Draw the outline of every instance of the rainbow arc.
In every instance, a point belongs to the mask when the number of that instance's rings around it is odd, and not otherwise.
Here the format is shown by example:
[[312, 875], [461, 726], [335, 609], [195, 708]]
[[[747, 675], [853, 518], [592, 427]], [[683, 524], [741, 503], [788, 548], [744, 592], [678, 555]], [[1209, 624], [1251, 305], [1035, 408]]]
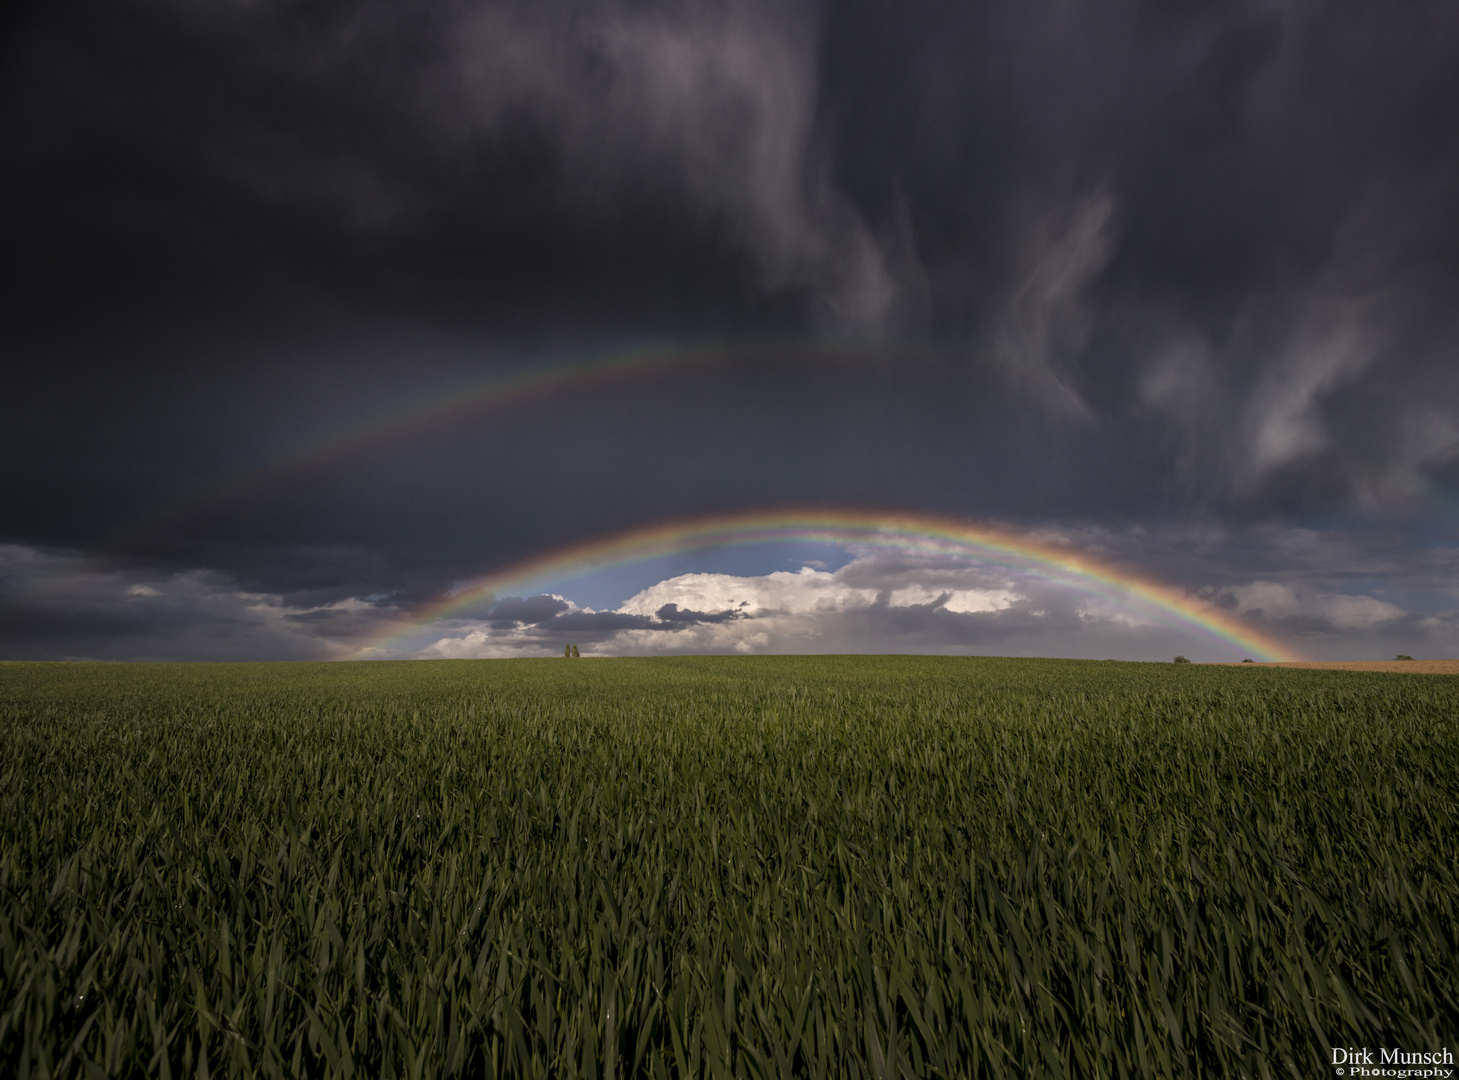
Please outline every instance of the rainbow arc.
[[598, 571], [694, 550], [794, 541], [834, 542], [853, 548], [888, 548], [916, 554], [956, 558], [1005, 568], [1016, 576], [1054, 581], [1091, 595], [1111, 596], [1151, 609], [1166, 621], [1262, 660], [1300, 660], [1284, 643], [1205, 601], [1130, 568], [1099, 559], [1073, 547], [1009, 529], [938, 516], [837, 509], [802, 509], [785, 511], [732, 514], [668, 522], [568, 546], [486, 575], [397, 621], [351, 654], [354, 659], [382, 655], [388, 647], [440, 620], [461, 616], [498, 598]]

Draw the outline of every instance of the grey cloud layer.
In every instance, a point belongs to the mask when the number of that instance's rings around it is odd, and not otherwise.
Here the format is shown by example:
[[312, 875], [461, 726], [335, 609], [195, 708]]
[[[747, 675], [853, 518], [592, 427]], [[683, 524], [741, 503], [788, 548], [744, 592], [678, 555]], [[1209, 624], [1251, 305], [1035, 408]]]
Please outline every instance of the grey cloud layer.
[[39, 550], [18, 545], [0, 546], [0, 656], [16, 660], [247, 660], [326, 659], [336, 653], [335, 641], [368, 627], [379, 618], [367, 601], [349, 600], [321, 606], [291, 606], [277, 595], [248, 591], [224, 574], [207, 571], [170, 572], [152, 567], [106, 565], [72, 552]]
[[[588, 654], [663, 654], [709, 652], [957, 652], [1159, 660], [1181, 652], [1203, 660], [1233, 660], [1230, 646], [1205, 638], [1150, 608], [956, 559], [875, 549], [861, 552], [834, 574], [809, 568], [752, 578], [704, 572], [671, 578], [646, 589], [614, 610], [588, 610], [559, 595], [505, 598], [488, 610], [421, 628], [370, 655], [473, 657], [559, 654], [564, 643], [576, 643]], [[1164, 567], [1165, 577], [1313, 658], [1346, 659], [1459, 655], [1459, 549], [1439, 545], [1412, 558], [1396, 537], [1265, 527], [1234, 531], [1216, 527], [1116, 530], [1093, 528], [1066, 533], [1062, 539], [1117, 563]], [[257, 592], [218, 572], [165, 572], [154, 567], [110, 564], [72, 553], [11, 545], [0, 549], [0, 659], [321, 659], [348, 655], [398, 622], [408, 611], [388, 596], [326, 600]]]

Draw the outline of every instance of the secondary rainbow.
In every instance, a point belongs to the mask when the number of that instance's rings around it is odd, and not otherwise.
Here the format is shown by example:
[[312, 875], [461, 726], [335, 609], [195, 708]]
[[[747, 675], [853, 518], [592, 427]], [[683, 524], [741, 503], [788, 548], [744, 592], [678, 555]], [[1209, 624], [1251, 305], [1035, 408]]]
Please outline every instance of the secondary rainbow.
[[498, 570], [457, 589], [396, 622], [350, 654], [350, 659], [378, 655], [390, 645], [438, 620], [454, 616], [536, 582], [550, 582], [680, 552], [783, 541], [820, 541], [960, 557], [986, 564], [1006, 566], [1021, 575], [1059, 581], [1089, 593], [1110, 591], [1146, 603], [1176, 623], [1264, 660], [1301, 659], [1278, 639], [1260, 632], [1225, 611], [1131, 569], [1095, 558], [1071, 546], [1008, 529], [940, 516], [837, 509], [808, 509], [713, 516], [663, 523], [573, 545]]
[[862, 361], [885, 353], [873, 343], [844, 340], [794, 341], [765, 340], [741, 342], [671, 342], [645, 343], [518, 367], [387, 405], [278, 443], [232, 471], [167, 500], [107, 539], [110, 543], [158, 527], [209, 503], [273, 481], [292, 470], [305, 469], [378, 442], [405, 437], [520, 404], [580, 394], [599, 387], [639, 382], [755, 364], [820, 365]]

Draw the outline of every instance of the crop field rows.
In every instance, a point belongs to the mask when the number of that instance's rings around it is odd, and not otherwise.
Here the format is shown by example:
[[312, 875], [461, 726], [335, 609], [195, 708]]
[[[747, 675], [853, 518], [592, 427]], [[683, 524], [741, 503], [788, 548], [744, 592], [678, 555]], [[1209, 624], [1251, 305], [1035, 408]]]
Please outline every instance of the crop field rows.
[[1459, 1023], [1459, 678], [977, 658], [783, 657], [197, 666], [0, 665], [0, 1072], [7, 1076], [726, 1077], [1317, 1076], [1335, 1045], [1454, 1045]]

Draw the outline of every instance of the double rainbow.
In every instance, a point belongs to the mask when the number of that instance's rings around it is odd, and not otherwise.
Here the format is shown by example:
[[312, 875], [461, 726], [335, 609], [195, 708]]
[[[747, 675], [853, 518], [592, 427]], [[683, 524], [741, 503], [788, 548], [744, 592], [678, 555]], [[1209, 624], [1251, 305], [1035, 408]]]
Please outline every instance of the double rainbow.
[[832, 542], [853, 547], [887, 548], [923, 555], [950, 557], [1006, 568], [1018, 575], [1060, 582], [1090, 595], [1113, 595], [1150, 607], [1167, 621], [1262, 660], [1300, 660], [1281, 642], [1192, 595], [1124, 567], [1102, 561], [1070, 546], [1005, 529], [937, 516], [917, 514], [881, 514], [857, 510], [809, 509], [714, 516], [660, 524], [565, 547], [489, 574], [430, 603], [376, 635], [351, 654], [351, 658], [379, 657], [393, 644], [442, 619], [460, 615], [497, 597], [521, 593], [528, 587], [673, 554], [713, 548], [794, 541]]

